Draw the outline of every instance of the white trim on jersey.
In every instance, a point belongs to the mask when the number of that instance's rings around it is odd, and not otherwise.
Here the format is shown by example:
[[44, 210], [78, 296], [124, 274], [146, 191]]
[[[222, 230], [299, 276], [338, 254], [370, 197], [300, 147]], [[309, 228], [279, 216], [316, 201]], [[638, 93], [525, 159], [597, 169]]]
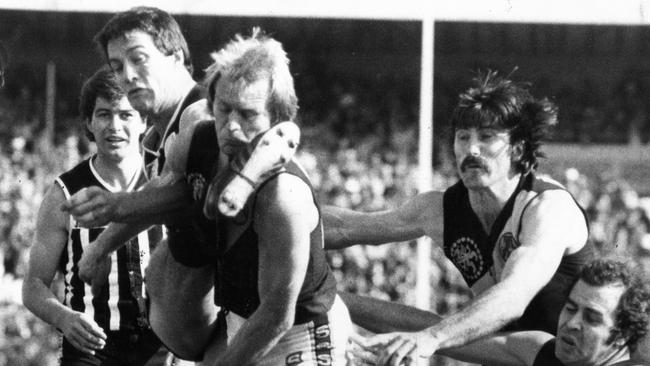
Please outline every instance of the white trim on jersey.
[[[141, 277], [143, 280], [145, 276], [145, 270], [148, 265], [150, 258], [150, 247], [148, 231], [145, 231], [138, 234], [137, 238], [138, 238], [139, 258]], [[142, 289], [142, 297], [145, 298], [147, 297], [145, 287], [143, 284]]]
[[[84, 313], [90, 315], [94, 319], [95, 314], [93, 304], [92, 305], [93, 296], [90, 285], [84, 283], [84, 293], [83, 297], [84, 309]], [[90, 243], [89, 230], [79, 230], [80, 241], [82, 249], [82, 253], [84, 252]], [[69, 240], [69, 248], [70, 258], [69, 263], [73, 263], [72, 258], [73, 250], [72, 246], [73, 242]], [[71, 278], [73, 273], [70, 273]], [[72, 292], [72, 289], [69, 291]]]
[[110, 318], [109, 319], [109, 326], [110, 330], [118, 330], [120, 326], [120, 313], [118, 308], [118, 304], [120, 295], [119, 291], [118, 274], [117, 251], [113, 251], [111, 254], [111, 268], [108, 279], [109, 289], [109, 295], [108, 302]]

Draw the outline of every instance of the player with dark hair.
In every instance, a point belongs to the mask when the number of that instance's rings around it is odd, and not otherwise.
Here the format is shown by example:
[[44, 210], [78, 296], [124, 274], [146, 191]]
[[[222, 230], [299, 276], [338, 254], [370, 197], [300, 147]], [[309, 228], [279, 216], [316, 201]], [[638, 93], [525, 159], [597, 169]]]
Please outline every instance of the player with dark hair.
[[[438, 350], [437, 353], [468, 362], [490, 365], [553, 366], [642, 366], [648, 363], [631, 360], [631, 353], [637, 346], [637, 342], [645, 336], [650, 322], [650, 290], [639, 271], [634, 270], [622, 262], [610, 259], [599, 259], [587, 264], [574, 283], [560, 314], [558, 322], [558, 330], [556, 336], [540, 331], [505, 332], [487, 336], [464, 346]], [[393, 322], [403, 322], [405, 317], [422, 328], [439, 321], [439, 315], [398, 304], [374, 300], [374, 310], [382, 309], [382, 317], [389, 318], [397, 314], [400, 319], [392, 319]], [[350, 353], [351, 357], [359, 361], [375, 362], [377, 350], [367, 346], [362, 338], [356, 338], [357, 343]]]
[[[465, 308], [423, 331], [411, 334], [396, 334], [392, 343], [383, 350], [397, 362], [417, 337], [423, 357], [431, 355], [437, 348], [461, 345], [501, 329], [535, 329], [555, 333], [558, 317], [573, 280], [583, 264], [592, 258], [592, 246], [587, 242], [588, 230], [585, 214], [570, 194], [560, 184], [536, 174], [541, 143], [546, 138], [550, 128], [557, 123], [557, 108], [548, 100], [533, 97], [525, 84], [502, 78], [495, 71], [478, 75], [471, 87], [461, 95], [451, 118], [455, 159], [460, 180], [444, 192], [431, 191], [419, 194], [397, 209], [370, 213], [364, 213], [333, 207], [324, 207], [324, 222], [327, 248], [341, 248], [356, 244], [377, 244], [409, 240], [425, 235], [443, 247], [445, 254], [459, 270], [476, 296]], [[364, 313], [363, 298], [347, 295], [345, 299], [354, 322], [372, 330], [376, 319]], [[380, 335], [376, 341], [383, 342], [388, 335]]]
[[[34, 243], [31, 249], [28, 269], [23, 286], [23, 304], [40, 318], [58, 328], [63, 334], [61, 365], [145, 365], [158, 352], [167, 353], [148, 325], [143, 295], [144, 291], [143, 276], [154, 246], [162, 238], [162, 230], [158, 225], [125, 242], [120, 249], [112, 254], [112, 264], [103, 274], [103, 284], [93, 291], [79, 279], [78, 260], [94, 239], [104, 230], [103, 226], [83, 228], [68, 214], [60, 210], [60, 205], [68, 198], [83, 188], [91, 186], [114, 192], [138, 190], [146, 181], [139, 146], [139, 138], [145, 131], [146, 123], [131, 105], [111, 70], [99, 70], [84, 84], [81, 94], [80, 109], [87, 135], [97, 146], [96, 154], [80, 163], [74, 168], [58, 177], [46, 194], [38, 214]], [[55, 272], [60, 272], [64, 281], [64, 298], [60, 301], [50, 288]]]
[[[143, 139], [145, 158], [151, 172], [151, 181], [140, 191], [127, 193], [109, 193], [91, 188], [80, 190], [63, 205], [82, 225], [91, 226], [114, 221], [80, 260], [80, 275], [83, 280], [101, 284], [102, 277], [98, 275], [107, 264], [108, 255], [136, 233], [152, 224], [165, 223], [167, 237], [153, 254], [147, 271], [146, 282], [150, 300], [150, 324], [162, 341], [177, 355], [190, 360], [200, 359], [206, 342], [215, 330], [217, 309], [213, 302], [214, 254], [217, 238], [215, 223], [204, 216], [202, 207], [197, 207], [191, 199], [196, 195], [207, 195], [212, 205], [232, 216], [240, 210], [253, 189], [269, 172], [273, 172], [292, 156], [297, 145], [296, 135], [277, 135], [278, 128], [272, 128], [269, 136], [265, 135], [250, 148], [250, 159], [244, 164], [233, 164], [233, 173], [221, 178], [226, 179], [225, 184], [218, 180], [211, 185], [220, 189], [204, 190], [213, 177], [212, 171], [205, 175], [187, 175], [184, 163], [173, 167], [166, 162], [175, 159], [185, 161], [189, 153], [189, 145], [173, 144], [181, 132], [192, 133], [198, 124], [214, 122], [205, 98], [205, 88], [192, 79], [190, 57], [185, 40], [176, 21], [167, 13], [157, 8], [137, 7], [112, 17], [95, 38], [135, 108], [148, 117], [153, 125]], [[186, 312], [186, 308], [202, 308], [202, 311]], [[212, 156], [210, 168], [215, 165], [216, 157]], [[166, 296], [172, 290], [175, 296]]]

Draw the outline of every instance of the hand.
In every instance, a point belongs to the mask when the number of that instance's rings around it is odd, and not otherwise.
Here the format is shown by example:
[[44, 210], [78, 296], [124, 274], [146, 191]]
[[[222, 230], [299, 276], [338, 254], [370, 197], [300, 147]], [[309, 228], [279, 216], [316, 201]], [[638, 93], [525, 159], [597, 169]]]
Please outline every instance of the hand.
[[416, 349], [415, 344], [410, 341], [408, 337], [403, 337], [406, 333], [398, 333], [384, 334], [366, 337], [353, 333], [349, 338], [348, 347], [346, 350], [347, 365], [364, 366], [382, 366], [386, 365], [407, 366], [415, 366], [414, 360], [416, 357], [415, 351]]
[[91, 285], [91, 291], [94, 296], [99, 294], [102, 288], [107, 281], [111, 266], [111, 260], [109, 256], [103, 255], [97, 250], [97, 242], [92, 242], [82, 254], [82, 256], [78, 263], [78, 274], [81, 280]]
[[438, 342], [436, 338], [426, 333], [405, 333], [397, 332], [395, 333], [381, 334], [365, 338], [355, 334], [350, 337], [350, 346], [347, 352], [348, 357], [353, 365], [369, 365], [382, 366], [386, 365], [395, 366], [403, 366], [414, 365], [421, 359], [428, 359], [435, 351], [438, 347]]
[[117, 194], [109, 192], [99, 187], [91, 186], [80, 190], [62, 204], [61, 210], [69, 213], [78, 221], [81, 226], [88, 227], [97, 227], [104, 226], [113, 221], [116, 215], [118, 202], [117, 198]]
[[74, 347], [83, 352], [94, 355], [96, 350], [102, 349], [105, 345], [107, 336], [101, 327], [89, 316], [83, 313], [74, 311], [66, 316], [62, 325], [61, 328], [65, 337]]

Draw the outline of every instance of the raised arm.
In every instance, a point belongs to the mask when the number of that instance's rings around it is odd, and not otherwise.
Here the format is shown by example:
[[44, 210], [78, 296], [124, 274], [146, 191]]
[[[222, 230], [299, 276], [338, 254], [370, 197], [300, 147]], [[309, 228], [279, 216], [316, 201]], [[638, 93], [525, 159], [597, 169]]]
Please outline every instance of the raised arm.
[[310, 233], [318, 224], [318, 214], [310, 191], [306, 184], [296, 177], [288, 174], [280, 174], [277, 178], [265, 186], [259, 194], [254, 219], [254, 227], [259, 237], [259, 256], [258, 285], [261, 305], [244, 323], [217, 364], [222, 365], [246, 365], [255, 363], [268, 352], [293, 325], [297, 299], [305, 277], [309, 259], [310, 247]]
[[375, 245], [414, 239], [426, 235], [435, 240], [442, 240], [442, 193], [433, 191], [419, 194], [411, 198], [404, 204], [396, 209], [376, 212], [359, 212], [347, 209], [330, 206], [323, 206], [323, 222], [325, 230], [325, 249], [341, 249], [357, 244], [370, 244]]
[[464, 309], [446, 318], [420, 335], [422, 339], [426, 340], [424, 349], [419, 343], [421, 353], [430, 354], [437, 349], [463, 345], [500, 329], [510, 322], [520, 317], [532, 299], [549, 281], [556, 271], [565, 252], [580, 249], [587, 239], [587, 232], [584, 217], [566, 191], [547, 191], [535, 199], [524, 213], [522, 230], [519, 238], [521, 243], [520, 247], [513, 251], [506, 263], [499, 282], [478, 296]]
[[105, 345], [106, 334], [91, 317], [71, 309], [60, 302], [50, 288], [59, 260], [67, 241], [67, 230], [68, 216], [58, 208], [65, 199], [64, 195], [60, 187], [53, 185], [46, 194], [39, 210], [36, 225], [36, 230], [30, 253], [27, 272], [23, 283], [22, 292], [23, 304], [38, 317], [62, 331], [64, 335], [72, 345], [81, 351], [91, 354]]

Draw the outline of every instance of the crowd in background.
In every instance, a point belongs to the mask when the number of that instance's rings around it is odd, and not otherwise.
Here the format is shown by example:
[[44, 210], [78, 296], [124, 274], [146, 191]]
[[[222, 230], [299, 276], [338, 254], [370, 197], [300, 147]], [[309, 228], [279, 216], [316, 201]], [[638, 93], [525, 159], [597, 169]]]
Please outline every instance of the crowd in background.
[[[303, 144], [298, 157], [307, 170], [317, 190], [321, 203], [362, 210], [380, 210], [400, 204], [416, 193], [417, 158], [416, 108], [406, 100], [408, 96], [362, 87], [336, 84], [317, 95], [306, 95], [301, 111], [304, 122]], [[59, 173], [69, 169], [88, 153], [88, 144], [79, 132], [78, 121], [72, 116], [63, 117], [53, 135], [44, 134], [42, 107], [28, 90], [11, 96], [0, 93], [0, 236], [0, 365], [56, 365], [57, 333], [24, 309], [20, 303], [20, 287], [38, 208], [47, 187]], [[619, 176], [587, 176], [575, 169], [570, 169], [556, 178], [566, 185], [586, 211], [589, 218], [592, 238], [602, 252], [628, 255], [650, 269], [650, 223], [645, 201]], [[415, 304], [416, 242], [379, 246], [359, 246], [327, 253], [341, 289], [408, 304]], [[434, 249], [431, 260], [432, 309], [442, 314], [454, 312], [472, 296], [459, 274], [444, 257], [442, 251]], [[645, 105], [633, 102], [640, 92], [639, 88], [628, 91], [636, 96], [622, 99], [626, 103], [605, 105], [598, 112], [599, 103], [574, 106], [565, 114], [565, 118], [583, 118], [585, 123], [601, 123], [591, 113], [621, 121], [631, 119], [630, 126], [637, 124], [636, 131], [642, 131], [645, 124]], [[457, 181], [443, 151], [438, 153], [437, 166], [433, 175], [432, 189], [443, 189]], [[558, 133], [565, 141], [579, 123], [567, 123]], [[596, 141], [602, 137], [584, 138], [574, 135], [575, 141]], [[607, 108], [621, 108], [618, 116], [611, 117]], [[328, 101], [316, 109], [318, 98]], [[582, 132], [597, 131], [595, 127]], [[585, 109], [580, 113], [575, 111], [581, 107]]]

